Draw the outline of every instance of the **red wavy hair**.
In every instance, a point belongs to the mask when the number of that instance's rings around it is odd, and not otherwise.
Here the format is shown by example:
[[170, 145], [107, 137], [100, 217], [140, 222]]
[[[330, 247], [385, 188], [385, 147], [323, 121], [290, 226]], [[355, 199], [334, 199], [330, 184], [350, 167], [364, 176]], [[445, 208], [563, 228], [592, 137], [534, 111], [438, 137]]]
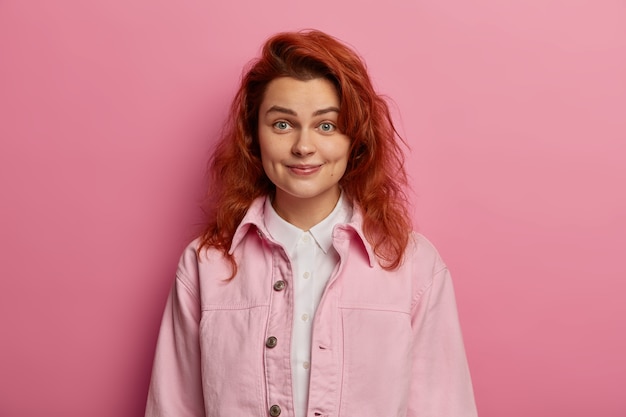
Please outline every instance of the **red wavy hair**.
[[260, 156], [258, 137], [258, 119], [259, 109], [268, 83], [278, 77], [291, 77], [301, 80], [327, 78], [337, 87], [340, 103], [340, 113], [338, 117], [338, 128], [351, 139], [349, 162], [340, 184], [347, 198], [359, 207], [363, 214], [363, 231], [383, 268], [392, 270], [400, 265], [409, 240], [411, 226], [404, 189], [408, 180], [403, 165], [403, 155], [398, 142], [399, 136], [394, 127], [386, 101], [375, 92], [363, 61], [354, 51], [334, 38], [320, 31], [310, 31], [279, 33], [266, 41], [260, 57], [250, 63], [232, 104], [229, 120], [212, 156], [209, 167], [211, 185], [208, 196], [207, 225], [201, 236], [198, 251], [211, 247], [220, 250], [232, 264], [234, 277], [237, 267], [236, 262], [228, 252], [236, 229], [254, 199], [260, 196], [274, 194], [275, 187], [264, 173]]

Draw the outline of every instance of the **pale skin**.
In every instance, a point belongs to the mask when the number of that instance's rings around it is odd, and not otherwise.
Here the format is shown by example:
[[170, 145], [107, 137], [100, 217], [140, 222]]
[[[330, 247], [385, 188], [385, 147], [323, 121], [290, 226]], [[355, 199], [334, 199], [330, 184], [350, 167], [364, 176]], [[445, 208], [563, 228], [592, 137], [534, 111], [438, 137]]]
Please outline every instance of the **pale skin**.
[[289, 77], [282, 77], [273, 80], [268, 84], [259, 112], [258, 132], [262, 163], [266, 174], [276, 187], [276, 193], [272, 203], [277, 213], [288, 222], [305, 231], [320, 222], [332, 212], [339, 198], [341, 192], [339, 182], [345, 172], [349, 156], [350, 138], [339, 131], [337, 124], [340, 108], [339, 97], [333, 84], [328, 80], [321, 78], [303, 81]]

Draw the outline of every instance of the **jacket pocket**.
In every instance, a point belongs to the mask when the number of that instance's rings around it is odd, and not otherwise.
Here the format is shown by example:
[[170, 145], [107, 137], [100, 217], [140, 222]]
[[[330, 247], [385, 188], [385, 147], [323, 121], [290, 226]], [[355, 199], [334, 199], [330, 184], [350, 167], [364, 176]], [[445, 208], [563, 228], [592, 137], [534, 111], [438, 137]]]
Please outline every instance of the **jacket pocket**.
[[407, 399], [409, 387], [411, 364], [411, 326], [409, 314], [393, 310], [362, 308], [342, 308], [342, 315], [344, 358], [344, 366], [340, 415], [348, 417], [398, 417], [406, 415]]
[[214, 416], [265, 415], [264, 405], [263, 358], [262, 340], [267, 316], [267, 305], [247, 308], [216, 308], [203, 311], [200, 326], [200, 335], [203, 388], [207, 415]]

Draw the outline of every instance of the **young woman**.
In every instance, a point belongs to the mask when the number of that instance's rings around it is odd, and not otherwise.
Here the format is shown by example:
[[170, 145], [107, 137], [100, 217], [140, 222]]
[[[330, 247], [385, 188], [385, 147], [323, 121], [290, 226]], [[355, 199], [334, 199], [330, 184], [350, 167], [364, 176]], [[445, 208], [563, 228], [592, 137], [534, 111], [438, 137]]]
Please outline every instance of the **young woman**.
[[403, 188], [406, 182], [402, 155], [386, 103], [375, 92], [360, 56], [334, 38], [317, 31], [278, 34], [267, 41], [260, 56], [248, 69], [233, 103], [230, 121], [212, 157], [211, 207], [204, 233], [183, 252], [162, 322], [145, 416], [270, 417], [340, 416], [353, 417], [463, 417], [476, 415], [472, 390], [449, 272], [432, 245], [421, 235], [412, 233]]

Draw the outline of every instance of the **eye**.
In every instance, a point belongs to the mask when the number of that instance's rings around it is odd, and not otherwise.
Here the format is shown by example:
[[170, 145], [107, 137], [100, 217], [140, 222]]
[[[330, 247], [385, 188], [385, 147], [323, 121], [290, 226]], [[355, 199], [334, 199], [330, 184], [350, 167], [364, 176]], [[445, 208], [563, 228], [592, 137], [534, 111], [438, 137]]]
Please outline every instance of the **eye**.
[[319, 124], [319, 129], [323, 132], [329, 133], [327, 132], [333, 132], [336, 128], [336, 126], [331, 123], [326, 122]]
[[290, 126], [288, 122], [284, 121], [278, 121], [273, 124], [273, 127], [277, 129], [278, 130], [285, 130], [289, 129]]

